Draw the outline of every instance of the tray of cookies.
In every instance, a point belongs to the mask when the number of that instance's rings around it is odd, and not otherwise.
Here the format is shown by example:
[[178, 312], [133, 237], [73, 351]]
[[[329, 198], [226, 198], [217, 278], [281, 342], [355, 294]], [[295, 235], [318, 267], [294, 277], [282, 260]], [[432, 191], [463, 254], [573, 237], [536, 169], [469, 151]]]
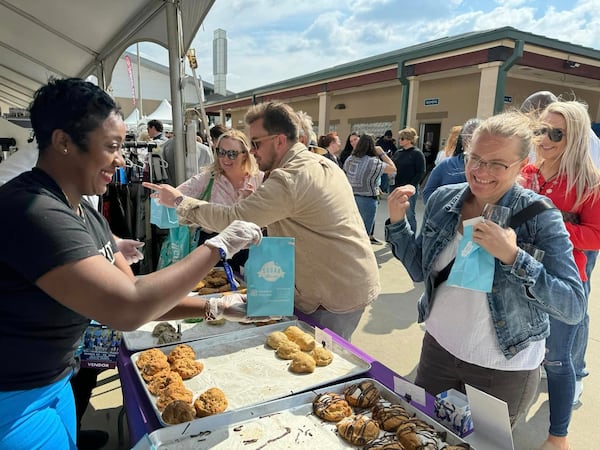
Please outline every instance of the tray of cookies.
[[[313, 337], [315, 329], [307, 323], [296, 320], [289, 322], [282, 322], [175, 345], [153, 348], [132, 354], [131, 358], [139, 378], [159, 420], [164, 425], [171, 425], [190, 420], [198, 420], [207, 416], [263, 403], [362, 374], [370, 369], [370, 364], [335, 342], [329, 350], [317, 345]], [[204, 405], [213, 403], [214, 411]], [[171, 404], [179, 400], [178, 407]]]
[[374, 379], [359, 378], [320, 388], [261, 404], [154, 431], [135, 445], [134, 450], [155, 449], [163, 450], [209, 448], [215, 450], [241, 448], [245, 450], [303, 448], [345, 449], [350, 448], [377, 449], [427, 449], [462, 450], [474, 448], [440, 424], [414, 407], [404, 399]]

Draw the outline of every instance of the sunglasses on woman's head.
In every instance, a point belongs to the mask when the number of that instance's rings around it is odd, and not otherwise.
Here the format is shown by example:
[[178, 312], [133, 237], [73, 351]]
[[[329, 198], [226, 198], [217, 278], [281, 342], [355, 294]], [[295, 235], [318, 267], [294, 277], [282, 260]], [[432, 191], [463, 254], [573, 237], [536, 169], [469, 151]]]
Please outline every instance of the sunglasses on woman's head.
[[241, 153], [246, 153], [245, 151], [231, 150], [227, 150], [219, 148], [218, 147], [215, 151], [215, 152], [218, 157], [226, 157], [231, 160], [233, 160], [237, 159], [238, 155]]
[[563, 139], [564, 135], [563, 131], [561, 129], [555, 128], [548, 128], [544, 127], [537, 130], [533, 133], [537, 136], [540, 136], [546, 134], [551, 142], [559, 142]]

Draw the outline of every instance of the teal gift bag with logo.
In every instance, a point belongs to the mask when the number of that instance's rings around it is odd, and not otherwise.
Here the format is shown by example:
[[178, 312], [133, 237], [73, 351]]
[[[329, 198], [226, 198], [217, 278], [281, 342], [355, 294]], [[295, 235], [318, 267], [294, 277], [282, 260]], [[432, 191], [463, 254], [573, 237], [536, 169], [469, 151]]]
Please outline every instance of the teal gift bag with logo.
[[156, 199], [152, 198], [150, 204], [150, 223], [151, 223], [162, 229], [166, 229], [177, 228], [179, 225], [178, 219], [175, 208], [169, 208], [159, 204]]
[[264, 237], [259, 245], [250, 247], [248, 259], [244, 267], [244, 272], [247, 289], [247, 315], [251, 317], [260, 316], [288, 316], [293, 315], [294, 305], [295, 277], [295, 239], [288, 237]]
[[482, 247], [473, 241], [473, 224], [482, 220], [481, 216], [463, 221], [463, 236], [459, 244], [455, 260], [447, 280], [447, 285], [461, 287], [467, 289], [488, 293], [492, 290], [495, 267], [495, 258]]

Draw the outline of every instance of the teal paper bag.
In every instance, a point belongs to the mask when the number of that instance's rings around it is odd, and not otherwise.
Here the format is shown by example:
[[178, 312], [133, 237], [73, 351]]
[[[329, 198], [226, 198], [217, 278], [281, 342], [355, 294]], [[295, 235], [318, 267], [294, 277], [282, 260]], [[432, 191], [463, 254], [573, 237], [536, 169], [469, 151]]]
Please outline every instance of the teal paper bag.
[[463, 221], [463, 236], [459, 244], [455, 260], [447, 280], [447, 285], [461, 287], [467, 289], [488, 293], [492, 291], [493, 282], [495, 267], [495, 258], [483, 248], [472, 240], [473, 232], [473, 224], [483, 220], [479, 217]]
[[287, 237], [263, 237], [259, 246], [250, 246], [248, 259], [244, 267], [244, 273], [247, 286], [247, 315], [251, 317], [258, 316], [293, 316], [295, 283], [295, 239]]
[[150, 202], [150, 223], [151, 223], [162, 229], [168, 229], [177, 228], [179, 225], [177, 214], [175, 208], [169, 208], [163, 205], [159, 204], [155, 198], [152, 198]]

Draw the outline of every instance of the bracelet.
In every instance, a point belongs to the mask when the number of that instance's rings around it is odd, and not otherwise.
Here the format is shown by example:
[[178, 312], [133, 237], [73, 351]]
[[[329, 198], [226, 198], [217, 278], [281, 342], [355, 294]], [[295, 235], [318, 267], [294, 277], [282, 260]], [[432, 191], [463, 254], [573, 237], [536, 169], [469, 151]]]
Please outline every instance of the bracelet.
[[225, 251], [221, 248], [219, 247], [218, 249], [221, 260], [228, 281], [230, 285], [232, 291], [233, 291], [237, 290], [237, 286], [235, 282], [232, 269], [226, 259], [226, 255]]

